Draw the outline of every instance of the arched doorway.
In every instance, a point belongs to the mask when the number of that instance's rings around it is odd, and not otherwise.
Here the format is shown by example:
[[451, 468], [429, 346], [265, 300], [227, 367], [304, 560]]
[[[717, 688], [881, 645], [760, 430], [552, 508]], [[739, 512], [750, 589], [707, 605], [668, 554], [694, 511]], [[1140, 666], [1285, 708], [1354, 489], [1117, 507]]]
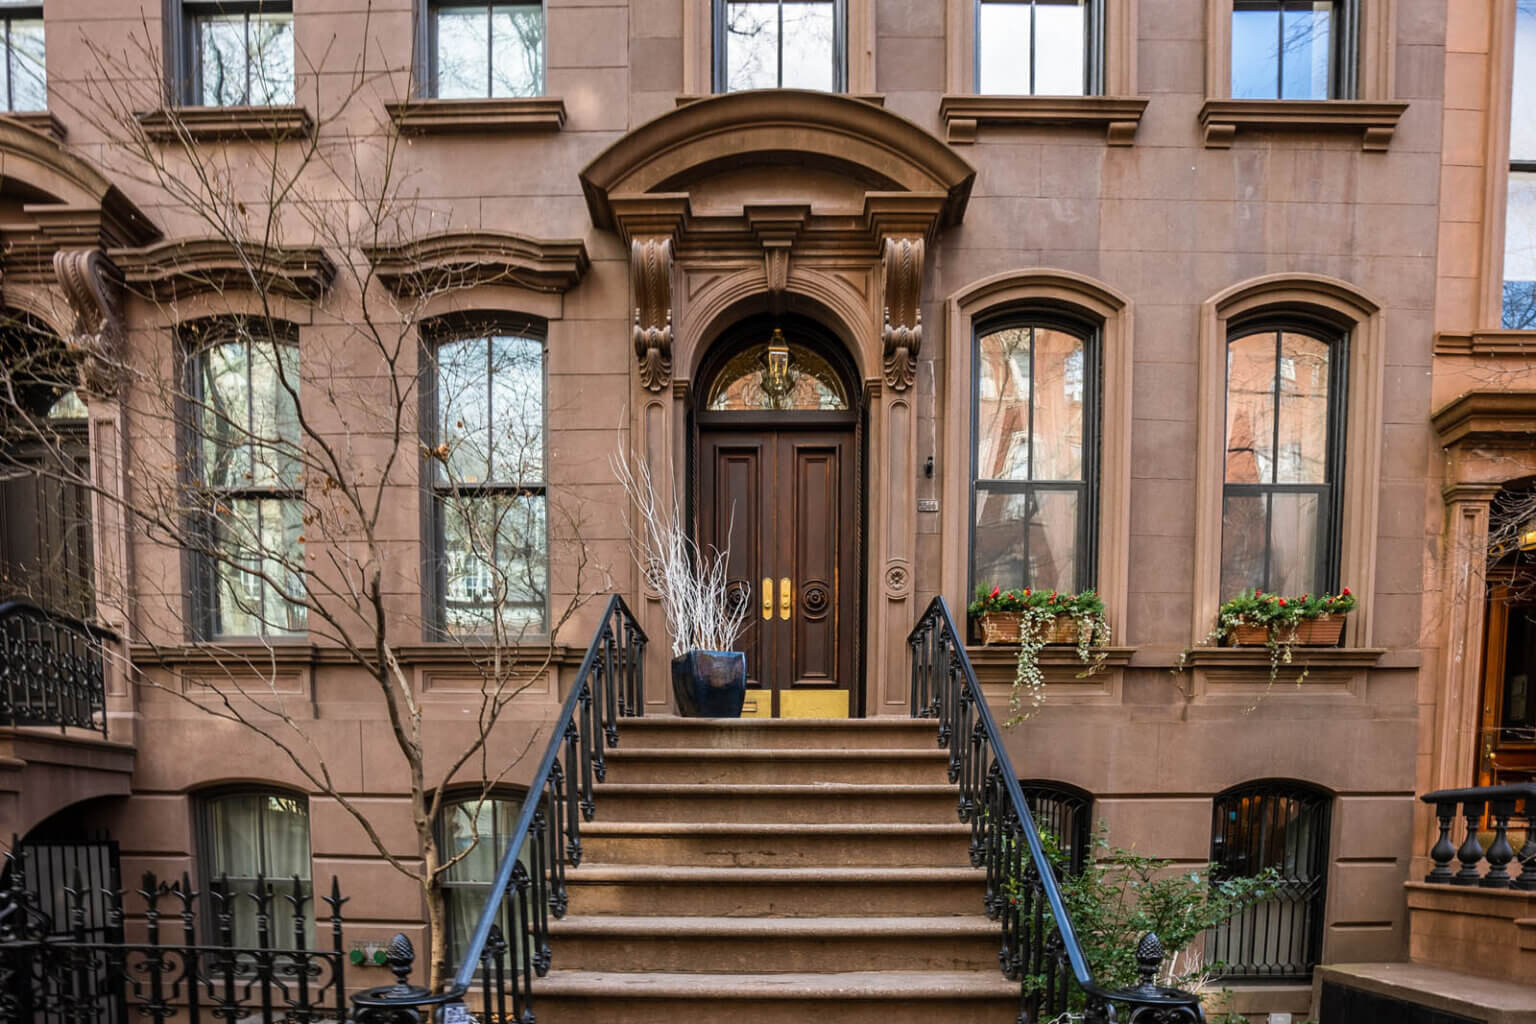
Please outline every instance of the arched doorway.
[[807, 317], [762, 315], [745, 319], [723, 333], [703, 360], [693, 397], [693, 499], [699, 543], [728, 551], [731, 587], [752, 606], [739, 647], [748, 655], [749, 714], [778, 717], [845, 717], [862, 713], [860, 641], [862, 455], [861, 402], [857, 376], [845, 349], [829, 331]]

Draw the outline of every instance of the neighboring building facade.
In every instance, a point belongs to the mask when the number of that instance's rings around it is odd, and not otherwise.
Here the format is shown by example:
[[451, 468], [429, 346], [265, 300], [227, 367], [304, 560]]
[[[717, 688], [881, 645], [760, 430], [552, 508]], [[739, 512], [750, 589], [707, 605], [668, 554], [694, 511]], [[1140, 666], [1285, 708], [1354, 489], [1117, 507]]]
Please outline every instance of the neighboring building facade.
[[[470, 735], [487, 630], [512, 637], [541, 670], [511, 702], [488, 747], [506, 796], [475, 820], [449, 808], [438, 825], [446, 838], [502, 832], [569, 674], [585, 649], [598, 591], [622, 593], [651, 633], [646, 712], [669, 710], [664, 623], [627, 550], [633, 519], [610, 462], [625, 450], [679, 503], [703, 543], [730, 547], [732, 586], [751, 607], [744, 643], [763, 714], [867, 717], [908, 713], [909, 629], [935, 594], [960, 613], [977, 585], [1100, 591], [1115, 635], [1103, 671], [1085, 678], [1070, 652], [1047, 651], [1045, 707], [1011, 732], [1012, 755], [1042, 810], [1082, 849], [1099, 820], [1113, 843], [1189, 864], [1280, 868], [1288, 907], [1265, 949], [1233, 939], [1225, 954], [1245, 1010], [1308, 1012], [1316, 963], [1403, 960], [1409, 948], [1404, 885], [1429, 840], [1415, 794], [1523, 770], [1536, 701], [1506, 669], [1489, 758], [1481, 752], [1484, 619], [1515, 622], [1459, 566], [1480, 566], [1494, 496], [1533, 475], [1528, 374], [1534, 151], [1517, 113], [1536, 73], [1526, 0], [1346, 0], [1304, 4], [1239, 0], [823, 0], [548, 0], [543, 4], [93, 4], [53, 0], [7, 13], [9, 120], [0, 123], [5, 306], [36, 335], [120, 346], [144, 376], [76, 404], [53, 392], [31, 403], [88, 455], [102, 497], [49, 495], [24, 475], [5, 482], [6, 571], [58, 611], [88, 612], [123, 635], [142, 686], [115, 672], [108, 695], [112, 765], [71, 773], [68, 754], [8, 807], [22, 836], [108, 830], [121, 844], [123, 874], [343, 877], [353, 931], [421, 935], [421, 898], [275, 745], [206, 710], [216, 678], [255, 691], [241, 710], [269, 722], [280, 704], [397, 854], [415, 856], [407, 778], [371, 680], [302, 601], [291, 560], [268, 572], [260, 549], [314, 545], [313, 478], [239, 438], [297, 439], [299, 407], [284, 381], [355, 388], [322, 430], [386, 490], [369, 555], [389, 565], [377, 607], [393, 624], [399, 674], [446, 750]], [[262, 206], [262, 152], [326, 145], [336, 209], [357, 209], [386, 164], [410, 208], [379, 236], [295, 216], [239, 254], [185, 200], [183, 148], [214, 155], [245, 205]], [[1294, 595], [1349, 588], [1359, 601], [1339, 648], [1308, 651], [1271, 681], [1269, 651], [1208, 646], [1220, 602], [1247, 587]], [[109, 499], [160, 490], [209, 513], [210, 545], [248, 537], [251, 568], [178, 550]], [[1013, 674], [1012, 651], [978, 646], [971, 655], [1001, 703]], [[465, 867], [450, 897], [450, 929], [474, 907], [487, 856]], [[169, 176], [138, 175], [117, 133], [131, 123]], [[352, 423], [396, 401], [406, 446]], [[365, 303], [401, 337], [357, 346]], [[145, 420], [165, 379], [193, 412]], [[254, 261], [266, 294], [240, 281]]]

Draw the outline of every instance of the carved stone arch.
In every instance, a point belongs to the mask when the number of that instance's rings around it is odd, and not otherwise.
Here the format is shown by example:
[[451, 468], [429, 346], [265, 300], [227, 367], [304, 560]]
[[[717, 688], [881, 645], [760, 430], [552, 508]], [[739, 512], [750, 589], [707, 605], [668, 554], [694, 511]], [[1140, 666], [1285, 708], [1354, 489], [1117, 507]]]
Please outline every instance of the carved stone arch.
[[1371, 646], [1383, 420], [1386, 334], [1386, 308], [1374, 297], [1347, 281], [1317, 273], [1268, 274], [1239, 282], [1215, 294], [1201, 305], [1199, 327], [1195, 486], [1195, 565], [1192, 634], [1200, 637], [1214, 627], [1217, 607], [1226, 595], [1220, 594], [1221, 520], [1225, 433], [1227, 342], [1231, 325], [1257, 315], [1300, 313], [1331, 323], [1348, 335], [1344, 430], [1344, 465], [1339, 580], [1358, 597], [1358, 608], [1346, 621], [1345, 647]]
[[1097, 326], [1102, 362], [1096, 582], [1117, 637], [1126, 620], [1129, 585], [1132, 396], [1134, 363], [1132, 303], [1128, 296], [1099, 280], [1061, 268], [1037, 267], [999, 273], [964, 286], [947, 298], [947, 396], [942, 471], [946, 510], [943, 536], [945, 595], [957, 608], [968, 600], [970, 556], [970, 515], [974, 337], [978, 320], [1006, 311], [1062, 312]]

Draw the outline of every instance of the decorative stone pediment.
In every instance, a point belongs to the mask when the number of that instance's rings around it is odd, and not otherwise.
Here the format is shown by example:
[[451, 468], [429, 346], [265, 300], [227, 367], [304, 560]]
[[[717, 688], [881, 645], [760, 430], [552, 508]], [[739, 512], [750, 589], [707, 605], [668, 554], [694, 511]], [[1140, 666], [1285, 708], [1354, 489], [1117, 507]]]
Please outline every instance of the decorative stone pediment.
[[885, 235], [927, 236], [961, 220], [976, 172], [937, 138], [914, 123], [873, 104], [837, 94], [792, 90], [766, 90], [718, 95], [669, 112], [628, 133], [590, 163], [580, 175], [594, 224], [632, 238], [644, 235], [671, 236], [678, 259], [694, 252], [761, 252], [767, 240], [762, 225], [780, 228], [797, 221], [787, 246], [796, 250], [852, 252], [879, 258]]
[[336, 267], [320, 247], [277, 247], [249, 241], [237, 246], [224, 238], [170, 240], [139, 248], [110, 250], [111, 259], [120, 268], [126, 285], [136, 293], [155, 300], [182, 298], [201, 293], [257, 290], [309, 301], [320, 296], [335, 278]]
[[508, 232], [473, 230], [440, 232], [415, 238], [396, 245], [368, 247], [363, 249], [381, 283], [397, 295], [418, 296], [440, 291], [486, 284], [514, 285], [536, 291], [559, 293], [576, 286], [591, 265], [584, 242], [578, 239], [544, 240]]

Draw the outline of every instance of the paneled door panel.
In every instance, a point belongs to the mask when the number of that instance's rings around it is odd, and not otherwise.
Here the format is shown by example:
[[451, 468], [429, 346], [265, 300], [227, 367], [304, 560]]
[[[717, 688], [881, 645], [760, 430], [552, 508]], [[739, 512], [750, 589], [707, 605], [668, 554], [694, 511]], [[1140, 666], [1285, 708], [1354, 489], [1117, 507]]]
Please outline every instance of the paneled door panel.
[[760, 612], [765, 560], [763, 546], [770, 533], [765, 528], [764, 514], [771, 511], [763, 500], [764, 464], [772, 464], [774, 452], [765, 452], [760, 438], [728, 437], [713, 445], [707, 453], [708, 485], [705, 489], [706, 501], [702, 502], [704, 554], [709, 555], [728, 544], [728, 578], [732, 592], [743, 596], [751, 606], [738, 647], [747, 654], [748, 686], [755, 689], [764, 686], [760, 679], [763, 645], [770, 638], [765, 635], [766, 622]]

